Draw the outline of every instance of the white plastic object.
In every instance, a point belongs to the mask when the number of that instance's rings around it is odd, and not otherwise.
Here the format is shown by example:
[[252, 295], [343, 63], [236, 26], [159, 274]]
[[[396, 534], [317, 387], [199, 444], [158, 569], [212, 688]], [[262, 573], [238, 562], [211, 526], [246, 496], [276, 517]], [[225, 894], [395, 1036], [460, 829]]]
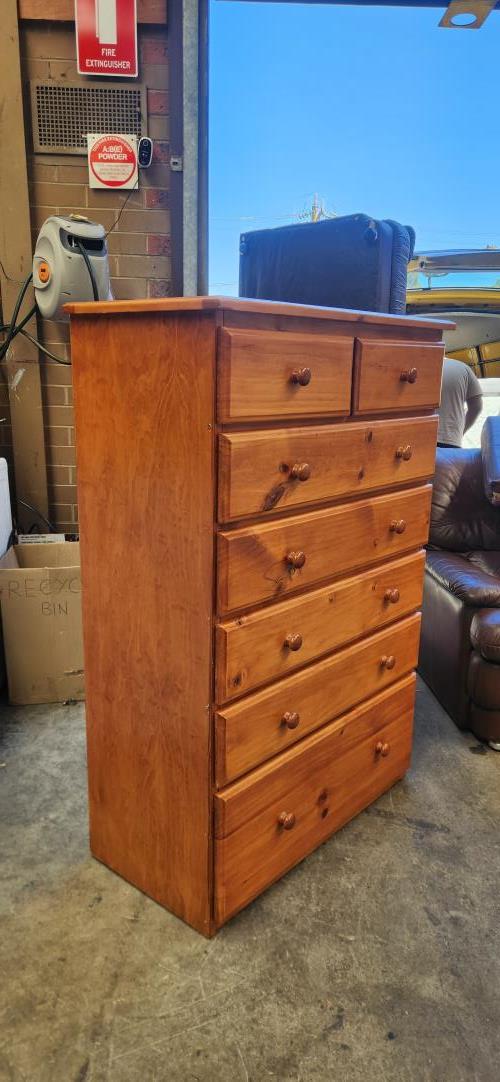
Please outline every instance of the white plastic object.
[[90, 301], [94, 299], [92, 284], [87, 265], [77, 245], [78, 240], [84, 247], [92, 267], [97, 287], [99, 300], [111, 299], [108, 256], [105, 230], [102, 225], [77, 215], [67, 217], [51, 216], [44, 222], [37, 239], [33, 262], [33, 281], [36, 302], [41, 314], [46, 318], [68, 319], [63, 309], [64, 304], [73, 301]]
[[12, 522], [8, 472], [8, 467], [5, 459], [0, 458], [0, 558], [7, 550], [12, 532]]

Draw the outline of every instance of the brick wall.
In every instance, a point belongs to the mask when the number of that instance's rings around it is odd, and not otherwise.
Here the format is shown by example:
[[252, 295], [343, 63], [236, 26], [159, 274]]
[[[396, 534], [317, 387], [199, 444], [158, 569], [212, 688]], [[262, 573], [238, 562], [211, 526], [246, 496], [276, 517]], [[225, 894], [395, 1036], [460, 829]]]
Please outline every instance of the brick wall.
[[[138, 81], [147, 87], [148, 115], [148, 133], [155, 141], [154, 161], [149, 170], [140, 171], [140, 189], [131, 193], [117, 225], [113, 228], [128, 193], [89, 190], [86, 158], [79, 155], [34, 154], [30, 127], [29, 80], [78, 82], [85, 85], [86, 79], [77, 75], [74, 26], [25, 21], [21, 26], [21, 48], [25, 103], [27, 155], [33, 237], [33, 244], [44, 220], [52, 214], [79, 212], [113, 230], [108, 237], [112, 291], [116, 299], [163, 296], [170, 292], [169, 134], [167, 38], [167, 28], [139, 27], [140, 68]], [[42, 387], [49, 488], [49, 518], [59, 530], [71, 533], [78, 531], [77, 489], [72, 400], [71, 369], [43, 359], [41, 354]], [[69, 360], [69, 329], [65, 323], [39, 320], [39, 339], [57, 356]], [[0, 418], [0, 454], [11, 454], [7, 388], [0, 372]], [[130, 85], [134, 80], [105, 80]]]

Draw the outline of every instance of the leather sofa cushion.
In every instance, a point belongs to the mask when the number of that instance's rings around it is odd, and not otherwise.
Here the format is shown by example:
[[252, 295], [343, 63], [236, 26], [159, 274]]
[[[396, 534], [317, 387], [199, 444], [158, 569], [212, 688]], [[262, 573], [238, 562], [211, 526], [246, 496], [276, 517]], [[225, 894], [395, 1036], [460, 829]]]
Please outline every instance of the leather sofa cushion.
[[494, 507], [485, 499], [482, 455], [480, 450], [470, 449], [437, 448], [436, 467], [433, 485], [430, 537], [432, 547], [458, 552], [500, 550], [500, 507]]
[[[472, 646], [487, 660], [500, 663], [500, 609], [482, 609], [475, 613], [471, 624], [470, 635]], [[500, 668], [496, 677], [500, 682]]]
[[[500, 579], [500, 551], [471, 551], [473, 552], [463, 553], [464, 557], [468, 562], [481, 571], [495, 578]], [[500, 535], [499, 537], [499, 545], [500, 543]]]
[[484, 488], [487, 499], [493, 506], [500, 507], [500, 416], [486, 418], [481, 435], [481, 449], [483, 470]]
[[[466, 605], [481, 608], [492, 608], [500, 606], [500, 578], [485, 572], [467, 557], [479, 555], [475, 553], [465, 554], [430, 550], [427, 554], [427, 571], [431, 576]], [[496, 554], [500, 562], [500, 552]]]

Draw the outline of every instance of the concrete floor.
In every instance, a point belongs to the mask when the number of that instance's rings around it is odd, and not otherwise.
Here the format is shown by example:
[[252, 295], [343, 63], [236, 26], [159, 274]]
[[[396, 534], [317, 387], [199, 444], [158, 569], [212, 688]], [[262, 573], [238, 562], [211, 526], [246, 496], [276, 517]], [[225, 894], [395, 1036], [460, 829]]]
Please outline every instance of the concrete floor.
[[420, 687], [413, 768], [408, 777], [229, 924], [212, 942], [205, 940], [89, 857], [87, 846], [82, 706], [4, 709], [0, 761], [2, 877], [0, 937], [0, 1080], [25, 1082], [328, 1082], [498, 1082], [500, 1075], [500, 756], [455, 729], [425, 687]]

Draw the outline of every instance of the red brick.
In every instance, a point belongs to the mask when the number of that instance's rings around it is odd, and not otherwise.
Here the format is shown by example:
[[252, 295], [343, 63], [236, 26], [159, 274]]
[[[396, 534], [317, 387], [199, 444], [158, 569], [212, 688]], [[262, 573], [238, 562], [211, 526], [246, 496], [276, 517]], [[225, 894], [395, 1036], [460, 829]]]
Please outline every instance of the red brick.
[[74, 447], [66, 446], [55, 446], [50, 440], [50, 431], [46, 431], [46, 442], [47, 462], [52, 466], [72, 466], [74, 469], [76, 462], [76, 451]]
[[62, 465], [47, 465], [47, 476], [49, 485], [53, 488], [58, 485], [63, 485], [74, 484], [73, 471], [71, 467]]
[[163, 189], [149, 188], [144, 190], [146, 207], [150, 208], [157, 207], [168, 207], [169, 203], [169, 192]]
[[156, 279], [148, 281], [148, 296], [152, 298], [171, 296], [171, 283], [166, 280]]
[[67, 405], [66, 392], [67, 387], [63, 386], [46, 385], [44, 389], [44, 403], [56, 406], [63, 406]]
[[86, 205], [87, 186], [80, 184], [56, 183], [48, 181], [34, 181], [30, 186], [30, 200], [33, 206], [42, 206], [59, 207], [61, 204], [72, 203], [82, 206]]
[[[57, 455], [57, 448], [65, 448], [72, 445], [71, 435], [72, 431], [69, 427], [63, 427], [45, 426], [45, 437], [46, 447], [51, 449], [53, 457], [50, 461], [61, 462]], [[1, 436], [1, 427], [0, 434]]]
[[170, 218], [169, 211], [163, 208], [155, 208], [141, 211], [127, 210], [123, 212], [121, 221], [124, 232], [152, 233], [157, 233], [164, 234], [170, 232]]
[[[170, 117], [165, 115], [151, 115], [150, 113], [148, 120], [148, 135], [153, 140], [160, 140], [169, 141], [170, 137]], [[147, 171], [144, 171], [143, 177], [147, 175]]]
[[170, 146], [168, 142], [160, 140], [154, 141], [153, 156], [153, 161], [158, 162], [169, 163], [170, 157]]
[[50, 502], [54, 505], [59, 505], [64, 503], [73, 502], [77, 499], [76, 486], [68, 484], [55, 484], [49, 483], [48, 492]]
[[146, 280], [144, 279], [119, 277], [111, 280], [111, 287], [113, 295], [116, 300], [144, 299], [146, 291]]
[[73, 505], [66, 503], [59, 504], [53, 499], [50, 503], [50, 518], [56, 525], [60, 525], [62, 522], [67, 523], [71, 523], [73, 515]]
[[[149, 187], [165, 188], [169, 186], [170, 170], [168, 157], [167, 163], [161, 162], [154, 163], [148, 168], [141, 171], [141, 184], [142, 188]], [[168, 144], [169, 140], [159, 135], [157, 136], [150, 136], [155, 140], [157, 139]]]
[[153, 115], [168, 115], [169, 111], [169, 96], [167, 91], [159, 90], [148, 90], [147, 96], [148, 114]]
[[51, 401], [45, 401], [44, 406], [44, 416], [46, 427], [69, 428], [73, 422], [73, 412], [72, 407], [65, 405], [53, 405]]
[[164, 62], [160, 64], [143, 64], [141, 70], [142, 82], [148, 87], [159, 90], [164, 90], [168, 89], [169, 83], [169, 77], [168, 66]]
[[171, 249], [171, 239], [169, 235], [154, 234], [147, 237], [147, 253], [153, 255], [170, 255]]
[[143, 64], [161, 64], [166, 62], [167, 56], [167, 45], [166, 40], [143, 39], [141, 43], [141, 51]]
[[107, 239], [110, 253], [117, 254], [136, 254], [141, 255], [146, 254], [147, 250], [146, 245], [146, 236], [141, 234], [134, 234], [122, 233], [117, 231], [110, 233]]
[[[47, 360], [40, 368], [40, 372], [42, 385], [61, 386], [70, 386], [72, 382], [72, 371], [70, 366], [62, 365]], [[60, 342], [52, 346], [46, 343], [54, 352], [59, 351], [63, 357], [63, 347]]]

